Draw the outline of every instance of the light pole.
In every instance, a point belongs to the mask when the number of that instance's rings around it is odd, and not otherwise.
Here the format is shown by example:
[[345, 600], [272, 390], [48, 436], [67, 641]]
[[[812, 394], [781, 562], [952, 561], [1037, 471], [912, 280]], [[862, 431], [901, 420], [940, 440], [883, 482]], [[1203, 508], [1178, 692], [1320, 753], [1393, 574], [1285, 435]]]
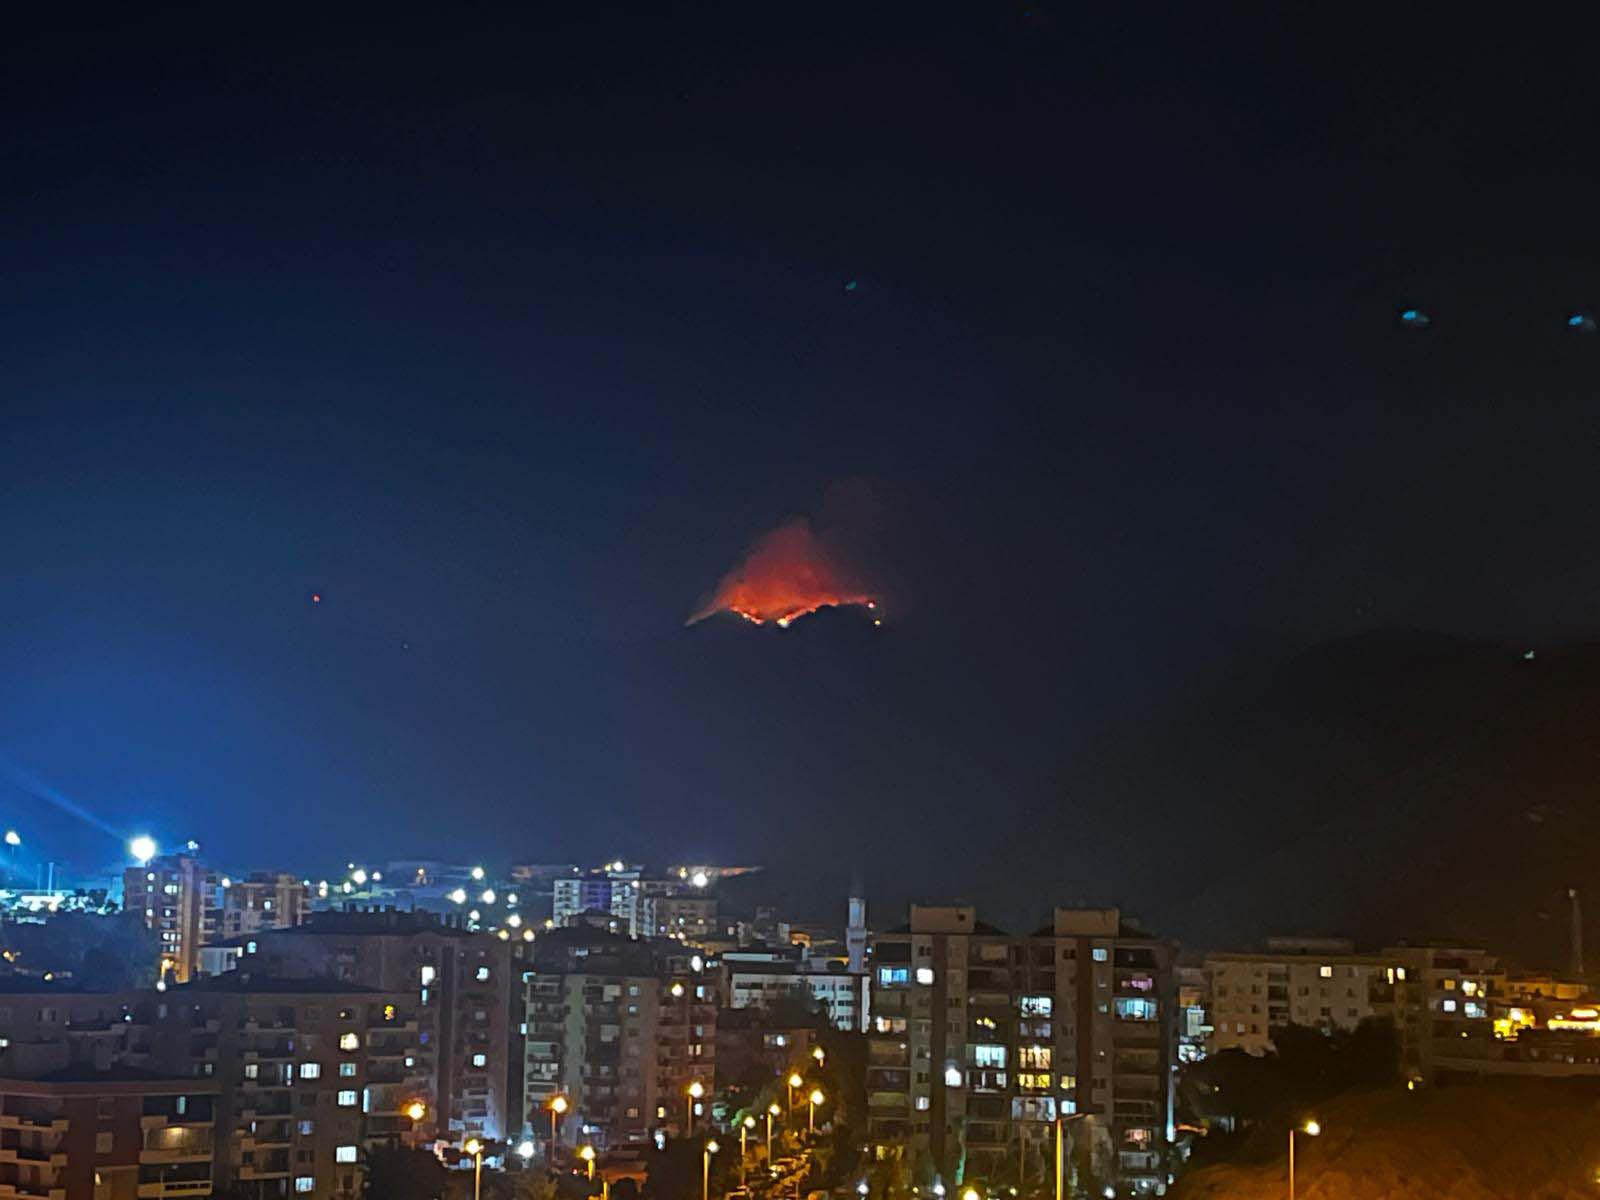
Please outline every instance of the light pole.
[[470, 1138], [463, 1146], [464, 1151], [474, 1157], [474, 1200], [481, 1200], [481, 1175], [483, 1144], [476, 1138]]
[[1302, 1132], [1309, 1136], [1318, 1136], [1321, 1131], [1320, 1123], [1313, 1119], [1308, 1121], [1298, 1129], [1290, 1127], [1288, 1138], [1288, 1188], [1289, 1200], [1294, 1200], [1296, 1187], [1295, 1182], [1295, 1132]]
[[698, 1079], [689, 1084], [686, 1090], [687, 1099], [686, 1106], [687, 1119], [685, 1132], [686, 1136], [692, 1132], [694, 1125], [694, 1112], [696, 1103], [705, 1093], [704, 1086]]
[[711, 1156], [719, 1151], [719, 1144], [714, 1140], [708, 1140], [705, 1144], [703, 1155], [703, 1177], [702, 1200], [709, 1200], [709, 1168]]
[[772, 1162], [772, 1151], [773, 1119], [780, 1114], [780, 1107], [775, 1101], [769, 1104], [766, 1115], [766, 1143], [767, 1163], [770, 1170]]
[[586, 1144], [579, 1151], [579, 1157], [585, 1161], [587, 1168], [587, 1179], [592, 1183], [595, 1173], [596, 1153], [594, 1147]]
[[826, 1056], [824, 1049], [820, 1046], [813, 1048], [811, 1053], [813, 1058], [820, 1067], [824, 1064]]
[[740, 1132], [740, 1185], [742, 1190], [747, 1187], [747, 1135], [749, 1130], [756, 1125], [754, 1116], [746, 1115], [741, 1123]]
[[808, 1096], [808, 1132], [815, 1133], [815, 1112], [817, 1107], [824, 1102], [825, 1097], [820, 1089], [813, 1089]]
[[795, 1106], [794, 1096], [796, 1089], [802, 1088], [804, 1080], [801, 1075], [797, 1071], [790, 1073], [786, 1081], [788, 1088], [788, 1105], [791, 1117]]
[[551, 1120], [551, 1130], [547, 1163], [553, 1168], [558, 1134], [558, 1119], [568, 1109], [568, 1102], [564, 1095], [558, 1094], [551, 1098], [549, 1105]]

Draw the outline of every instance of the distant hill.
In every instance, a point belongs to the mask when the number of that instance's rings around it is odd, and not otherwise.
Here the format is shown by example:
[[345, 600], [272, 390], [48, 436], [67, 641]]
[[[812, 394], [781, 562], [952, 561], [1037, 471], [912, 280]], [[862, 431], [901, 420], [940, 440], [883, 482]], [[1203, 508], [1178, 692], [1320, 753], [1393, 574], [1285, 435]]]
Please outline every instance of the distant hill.
[[[1272, 933], [1346, 933], [1373, 943], [1407, 936], [1480, 938], [1530, 964], [1564, 965], [1567, 955], [1566, 887], [1576, 885], [1588, 896], [1587, 943], [1600, 961], [1600, 646], [1537, 652], [1415, 633], [1383, 633], [1317, 646], [1266, 679], [1241, 680], [1228, 697], [1190, 697], [1184, 706], [1107, 740], [1073, 766], [1073, 793], [1126, 815], [1109, 848], [1115, 860], [1160, 876], [1139, 881], [1141, 891], [1164, 900], [1145, 914], [1153, 926], [1198, 944], [1239, 944]], [[1188, 847], [1180, 860], [1152, 864], [1141, 833], [1155, 819], [1183, 830]]]
[[[1297, 1196], [1302, 1200], [1523, 1200], [1588, 1200], [1595, 1194], [1597, 1165], [1600, 1161], [1600, 1106], [1593, 1086], [1562, 1081], [1500, 1081], [1493, 1084], [1406, 1092], [1398, 1089], [1347, 1094], [1316, 1114], [1323, 1128], [1322, 1136], [1297, 1140]], [[1169, 1195], [1175, 1200], [1280, 1200], [1285, 1195], [1286, 1145], [1275, 1135], [1273, 1148], [1248, 1165], [1220, 1165], [1192, 1170]]]

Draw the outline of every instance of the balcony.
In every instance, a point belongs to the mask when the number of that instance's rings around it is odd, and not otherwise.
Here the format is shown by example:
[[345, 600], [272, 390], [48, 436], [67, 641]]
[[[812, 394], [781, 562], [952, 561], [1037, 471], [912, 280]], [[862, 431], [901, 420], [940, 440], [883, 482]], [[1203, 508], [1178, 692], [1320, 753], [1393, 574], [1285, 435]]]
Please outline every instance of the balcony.
[[196, 1180], [194, 1181], [173, 1181], [165, 1183], [142, 1183], [138, 1185], [137, 1196], [141, 1199], [170, 1200], [183, 1197], [208, 1197], [214, 1194], [211, 1180]]
[[65, 1188], [44, 1187], [37, 1185], [0, 1183], [0, 1200], [68, 1200]]
[[0, 1115], [0, 1130], [11, 1129], [43, 1130], [59, 1134], [67, 1132], [70, 1122], [65, 1118], [55, 1118], [47, 1119], [17, 1114], [6, 1113]]
[[47, 1151], [42, 1149], [26, 1147], [7, 1147], [0, 1150], [0, 1163], [15, 1163], [41, 1167], [47, 1166], [57, 1170], [65, 1168], [67, 1164], [67, 1155], [60, 1151]]

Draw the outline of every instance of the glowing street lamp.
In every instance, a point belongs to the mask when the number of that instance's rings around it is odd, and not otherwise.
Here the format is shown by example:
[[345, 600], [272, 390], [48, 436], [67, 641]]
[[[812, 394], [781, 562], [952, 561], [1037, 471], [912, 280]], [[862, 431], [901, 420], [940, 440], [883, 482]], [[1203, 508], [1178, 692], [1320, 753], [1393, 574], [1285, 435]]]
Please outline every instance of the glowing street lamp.
[[586, 1144], [579, 1151], [579, 1157], [584, 1160], [587, 1165], [587, 1179], [592, 1182], [595, 1172], [596, 1153], [594, 1147]]
[[703, 1153], [703, 1175], [702, 1200], [709, 1200], [709, 1166], [711, 1156], [719, 1151], [720, 1147], [715, 1140], [708, 1140], [705, 1145]]
[[406, 1106], [405, 1115], [415, 1122], [419, 1122], [427, 1115], [427, 1107], [425, 1103], [420, 1100], [415, 1100]]
[[770, 1168], [772, 1160], [772, 1131], [774, 1118], [780, 1115], [781, 1110], [777, 1102], [772, 1102], [768, 1107], [766, 1114], [766, 1142], [767, 1162]]
[[474, 1200], [481, 1200], [481, 1171], [482, 1165], [483, 1143], [476, 1138], [471, 1138], [464, 1143], [463, 1150], [474, 1157]]
[[1309, 1119], [1298, 1129], [1290, 1127], [1288, 1138], [1288, 1188], [1289, 1200], [1294, 1200], [1295, 1194], [1295, 1133], [1300, 1132], [1313, 1137], [1320, 1135], [1321, 1131], [1320, 1123], [1314, 1119]]
[[131, 839], [128, 844], [128, 850], [131, 856], [142, 866], [147, 865], [151, 859], [157, 856], [158, 847], [154, 839], [147, 835], [140, 835]]
[[694, 1121], [694, 1115], [696, 1103], [705, 1093], [704, 1085], [700, 1081], [696, 1080], [689, 1084], [686, 1089], [687, 1101], [687, 1112], [686, 1133], [692, 1132]]
[[961, 1194], [961, 1200], [981, 1200], [980, 1194], [976, 1188], [968, 1186]]
[[14, 848], [21, 846], [21, 839], [19, 834], [13, 829], [5, 831], [4, 838], [5, 845]]
[[796, 1071], [790, 1074], [786, 1081], [788, 1089], [788, 1104], [791, 1115], [795, 1106], [795, 1091], [803, 1086], [804, 1081], [801, 1075]]
[[516, 1153], [526, 1162], [531, 1161], [535, 1151], [534, 1143], [530, 1140], [522, 1140], [516, 1148]]
[[820, 1066], [824, 1063], [826, 1056], [825, 1052], [821, 1046], [816, 1046], [811, 1053], [813, 1058]]
[[564, 1095], [558, 1094], [550, 1099], [548, 1103], [551, 1119], [551, 1130], [548, 1163], [553, 1165], [558, 1133], [558, 1118], [568, 1110], [568, 1101]]
[[813, 1089], [808, 1096], [808, 1132], [815, 1133], [815, 1109], [825, 1101], [824, 1093], [819, 1089]]
[[746, 1159], [747, 1147], [747, 1135], [749, 1130], [755, 1126], [756, 1122], [754, 1116], [746, 1115], [741, 1123], [740, 1130], [740, 1172], [741, 1188], [745, 1188], [747, 1184], [747, 1163]]

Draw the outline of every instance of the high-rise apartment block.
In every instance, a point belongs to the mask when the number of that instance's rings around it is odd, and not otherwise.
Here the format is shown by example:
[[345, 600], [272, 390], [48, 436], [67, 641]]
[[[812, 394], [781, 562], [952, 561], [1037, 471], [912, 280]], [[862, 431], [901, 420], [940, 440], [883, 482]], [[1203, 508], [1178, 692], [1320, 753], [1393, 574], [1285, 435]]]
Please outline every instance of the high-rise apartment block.
[[255, 939], [260, 960], [275, 973], [320, 976], [415, 998], [420, 1040], [416, 1052], [419, 1070], [427, 1078], [428, 1132], [460, 1145], [470, 1136], [499, 1141], [513, 1132], [519, 1114], [511, 1112], [510, 1067], [513, 1046], [509, 1030], [513, 989], [510, 943], [487, 933], [472, 933], [423, 912], [391, 912], [318, 912], [297, 928], [263, 932]]
[[1066, 1117], [1075, 1145], [1091, 1147], [1100, 1169], [1134, 1191], [1153, 1192], [1166, 1186], [1166, 1148], [1171, 1135], [1175, 1015], [1174, 946], [1123, 921], [1117, 909], [1056, 909], [1051, 924], [1028, 936], [1014, 936], [981, 921], [972, 907], [912, 907], [909, 923], [873, 938], [872, 1017], [867, 1080], [870, 1139], [878, 1156], [908, 1155], [916, 1175], [953, 1180], [959, 1162], [967, 1175], [995, 1187], [1045, 1177], [1055, 1118]]
[[147, 927], [156, 933], [160, 943], [160, 968], [162, 979], [183, 984], [199, 973], [201, 947], [218, 939], [222, 889], [217, 874], [192, 854], [182, 853], [155, 857], [142, 866], [130, 867], [124, 871], [124, 910], [143, 915]]
[[304, 922], [311, 910], [310, 887], [305, 881], [286, 873], [257, 873], [238, 880], [222, 880], [221, 936], [226, 939], [251, 935], [267, 929], [291, 928]]
[[702, 960], [685, 955], [680, 947], [631, 939], [587, 926], [554, 930], [537, 940], [531, 967], [523, 972], [525, 1023], [523, 1078], [523, 1129], [541, 1142], [548, 1136], [550, 1103], [559, 1094], [570, 1106], [563, 1130], [580, 1130], [603, 1145], [638, 1140], [657, 1127], [683, 1128], [691, 1118], [690, 1084], [700, 1082], [709, 1102], [716, 1074], [717, 989]]
[[210, 1196], [213, 1191], [215, 1084], [206, 1079], [135, 1077], [79, 1067], [57, 1070], [46, 1079], [0, 1078], [0, 1196], [45, 1200], [108, 1200]]

